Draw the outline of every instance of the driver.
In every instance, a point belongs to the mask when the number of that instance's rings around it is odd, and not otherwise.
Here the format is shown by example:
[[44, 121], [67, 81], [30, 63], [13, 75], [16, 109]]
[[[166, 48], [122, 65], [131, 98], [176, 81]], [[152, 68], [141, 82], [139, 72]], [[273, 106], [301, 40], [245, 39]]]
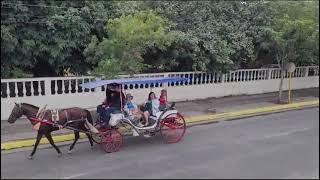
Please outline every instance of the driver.
[[[124, 97], [124, 95], [119, 84], [109, 84], [107, 89], [106, 92], [106, 97], [104, 102], [101, 107], [102, 107], [101, 112], [101, 119], [105, 125], [108, 125], [110, 118], [110, 114], [115, 112], [117, 111], [121, 111], [121, 107], [123, 107], [125, 102]], [[121, 93], [121, 98], [123, 99], [120, 99], [120, 95]], [[121, 104], [122, 101], [122, 106]]]

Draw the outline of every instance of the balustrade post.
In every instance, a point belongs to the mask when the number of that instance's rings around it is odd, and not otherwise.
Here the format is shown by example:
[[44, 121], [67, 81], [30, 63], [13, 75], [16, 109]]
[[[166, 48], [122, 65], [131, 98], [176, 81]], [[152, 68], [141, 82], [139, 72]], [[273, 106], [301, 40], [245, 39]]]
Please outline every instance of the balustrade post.
[[[26, 96], [26, 88], [25, 90], [26, 86], [25, 88], [25, 82], [22, 82], [22, 97], [25, 96]], [[30, 90], [31, 92], [32, 87], [32, 85]], [[32, 92], [31, 95], [32, 97]], [[32, 81], [31, 80], [31, 82], [32, 82]]]
[[51, 80], [49, 79], [45, 79], [44, 81], [44, 85], [45, 95], [47, 96], [48, 95], [52, 95], [51, 92]]
[[18, 97], [18, 82], [16, 82], [14, 87], [15, 87], [14, 91], [15, 89], [14, 93], [15, 91], [15, 97]]
[[224, 83], [225, 81], [225, 77], [226, 79], [225, 74], [222, 74], [221, 79], [221, 83]]
[[79, 82], [78, 84], [78, 79], [75, 79], [75, 93], [78, 93], [79, 88], [78, 86]]
[[10, 89], [9, 82], [6, 83], [7, 87], [6, 91], [7, 97], [8, 99], [10, 96]]
[[305, 67], [304, 70], [305, 70], [304, 74], [305, 72], [304, 77], [308, 77], [309, 69], [309, 67]]
[[267, 71], [267, 75], [266, 79], [269, 80], [273, 77], [272, 76], [271, 77], [273, 69], [268, 69]]
[[65, 80], [62, 79], [62, 84], [61, 82], [62, 87], [61, 91], [62, 89], [62, 94], [65, 94]]
[[71, 94], [72, 88], [71, 83], [72, 85], [72, 79], [68, 80], [68, 93]]

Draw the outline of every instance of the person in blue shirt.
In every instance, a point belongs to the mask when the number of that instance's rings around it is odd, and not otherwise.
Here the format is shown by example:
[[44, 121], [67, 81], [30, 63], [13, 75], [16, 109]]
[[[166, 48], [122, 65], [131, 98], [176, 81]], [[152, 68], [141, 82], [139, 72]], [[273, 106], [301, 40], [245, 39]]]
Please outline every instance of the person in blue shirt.
[[134, 102], [132, 102], [133, 97], [129, 92], [126, 96], [126, 101], [124, 106], [124, 110], [128, 115], [133, 117], [133, 119], [137, 120], [139, 124], [137, 124], [141, 127], [142, 125], [140, 121], [141, 117], [142, 119], [142, 114], [143, 114], [138, 107]]

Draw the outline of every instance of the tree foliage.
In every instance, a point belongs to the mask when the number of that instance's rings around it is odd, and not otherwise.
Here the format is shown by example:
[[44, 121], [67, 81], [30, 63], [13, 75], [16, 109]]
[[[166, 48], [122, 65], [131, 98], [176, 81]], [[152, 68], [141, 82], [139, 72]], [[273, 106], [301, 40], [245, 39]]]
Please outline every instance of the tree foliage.
[[100, 61], [97, 69], [97, 73], [101, 73], [110, 76], [119, 73], [128, 73], [130, 74], [140, 72], [146, 67], [143, 56], [146, 52], [146, 50], [156, 48], [163, 51], [174, 42], [177, 37], [179, 37], [179, 33], [174, 31], [168, 31], [165, 29], [171, 25], [166, 19], [159, 16], [150, 11], [140, 11], [131, 15], [122, 15], [121, 17], [109, 20], [105, 28], [108, 33], [108, 37], [103, 39], [102, 42], [98, 42], [96, 37], [94, 36], [90, 44], [85, 52], [88, 58], [94, 61]]
[[299, 65], [306, 65], [319, 64], [319, 6], [317, 1], [209, 1], [89, 1], [85, 0], [75, 1], [39, 1], [3, 0], [1, 10], [1, 78], [28, 76], [29, 73], [35, 76], [61, 76], [66, 69], [75, 74], [83, 75], [92, 70], [110, 77], [123, 73], [178, 71], [189, 71], [198, 70], [212, 72], [221, 72], [239, 68], [257, 68], [264, 64], [275, 63], [278, 56], [285, 57]]
[[277, 10], [278, 14], [277, 13], [276, 18], [271, 27], [266, 28], [265, 33], [262, 37], [266, 45], [264, 48], [276, 55], [275, 58], [277, 62], [281, 68], [281, 79], [279, 87], [279, 102], [283, 101], [282, 100], [282, 89], [284, 76], [284, 72], [285, 64], [292, 62], [299, 66], [304, 65], [310, 65], [319, 64], [319, 19], [318, 17], [319, 13], [317, 5], [313, 2], [297, 2], [290, 4], [283, 2], [274, 2], [270, 4], [273, 8]]
[[195, 50], [194, 58], [195, 70], [203, 70], [216, 71], [227, 70], [231, 68], [237, 68], [250, 62], [256, 60], [255, 47], [258, 39], [264, 28], [269, 24], [272, 19], [272, 10], [265, 4], [261, 2], [245, 2], [245, 3], [233, 1], [189, 1], [184, 3], [174, 2], [155, 2], [151, 1], [148, 5], [175, 22], [177, 22], [178, 29], [191, 35], [199, 43], [193, 43], [193, 49], [200, 49], [200, 51]]
[[279, 12], [280, 12], [271, 27], [267, 28], [263, 37], [265, 43], [268, 43], [267, 49], [279, 56], [281, 60], [286, 61], [294, 62], [298, 66], [304, 65], [308, 65], [319, 64], [319, 12], [316, 4], [312, 2], [307, 3], [299, 2], [293, 3], [288, 5], [282, 2], [281, 3], [273, 4], [274, 8], [278, 8]]
[[100, 33], [104, 31], [99, 29], [99, 23], [98, 19], [100, 15], [107, 20], [108, 16], [105, 12], [108, 8], [110, 3], [105, 2], [69, 1], [35, 1], [31, 3], [23, 1], [2, 1], [3, 5], [1, 9], [1, 42], [3, 46], [1, 46], [1, 67], [3, 70], [1, 76], [6, 78], [9, 74], [7, 72], [10, 68], [15, 67], [31, 72], [36, 76], [51, 76], [62, 75], [63, 70], [70, 67], [73, 72], [84, 73], [92, 64], [88, 63], [83, 56], [82, 52], [90, 41], [91, 34], [97, 34], [97, 36], [102, 36]]

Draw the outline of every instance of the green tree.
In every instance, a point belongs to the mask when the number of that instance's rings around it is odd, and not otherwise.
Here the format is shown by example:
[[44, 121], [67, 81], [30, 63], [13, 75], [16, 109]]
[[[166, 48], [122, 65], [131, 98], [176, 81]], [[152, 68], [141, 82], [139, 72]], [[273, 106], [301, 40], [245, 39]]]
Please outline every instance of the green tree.
[[94, 65], [87, 61], [83, 55], [83, 51], [90, 42], [91, 35], [94, 34], [101, 39], [104, 35], [103, 26], [110, 16], [111, 10], [111, 2], [69, 1], [2, 1], [1, 14], [1, 68], [2, 70], [1, 77], [9, 77], [15, 76], [6, 72], [12, 68], [16, 68], [30, 72], [36, 76], [53, 76], [62, 75], [64, 69], [70, 68], [73, 73], [84, 73]]
[[168, 20], [157, 15], [151, 11], [140, 11], [134, 14], [122, 15], [118, 18], [110, 20], [105, 27], [108, 34], [108, 37], [99, 42], [95, 36], [92, 39], [91, 43], [85, 51], [87, 58], [91, 61], [95, 61], [99, 62], [98, 68], [96, 69], [96, 73], [103, 74], [108, 77], [111, 77], [118, 74], [128, 73], [130, 74], [140, 72], [147, 66], [144, 62], [143, 54], [144, 55], [148, 49], [156, 48], [163, 51], [173, 43], [177, 38], [181, 36], [181, 33], [174, 31], [169, 31], [165, 28], [173, 25]]
[[279, 87], [279, 96], [278, 101], [281, 102], [282, 100], [282, 93], [284, 73], [284, 67], [286, 63], [293, 62], [299, 66], [304, 65], [319, 64], [319, 34], [318, 27], [319, 29], [318, 13], [317, 6], [312, 2], [294, 2], [289, 5], [283, 2], [275, 2], [272, 6], [278, 10], [278, 14], [276, 19], [271, 27], [266, 29], [265, 33], [263, 37], [264, 41], [266, 45], [265, 48], [269, 50], [276, 55], [276, 59], [281, 69], [281, 79]]
[[[269, 56], [276, 62], [276, 54], [282, 51], [282, 44], [290, 45], [290, 51], [289, 60], [299, 65], [319, 64], [319, 6], [317, 1], [300, 2], [278, 1], [186, 1], [182, 3], [177, 1], [53, 1], [46, 0], [39, 1], [3, 0], [1, 10], [1, 59], [1, 77], [21, 77], [31, 73], [35, 76], [59, 76], [67, 69], [76, 74], [85, 74], [89, 70], [106, 73], [110, 76], [119, 73], [178, 71], [186, 71], [199, 70], [211, 72], [216, 71], [226, 71], [239, 68], [259, 67], [266, 63], [263, 59]], [[279, 39], [283, 39], [283, 43], [279, 43]]]
[[182, 3], [174, 1], [169, 2], [147, 1], [146, 6], [153, 9], [177, 24], [177, 29], [186, 33], [193, 37], [195, 43], [189, 43], [193, 46], [192, 57], [194, 70], [217, 71], [224, 71], [242, 66], [244, 67], [251, 62], [256, 60], [256, 46], [264, 28], [269, 25], [272, 20], [273, 14], [273, 10], [263, 1], [244, 2], [228, 1], [189, 1]]

